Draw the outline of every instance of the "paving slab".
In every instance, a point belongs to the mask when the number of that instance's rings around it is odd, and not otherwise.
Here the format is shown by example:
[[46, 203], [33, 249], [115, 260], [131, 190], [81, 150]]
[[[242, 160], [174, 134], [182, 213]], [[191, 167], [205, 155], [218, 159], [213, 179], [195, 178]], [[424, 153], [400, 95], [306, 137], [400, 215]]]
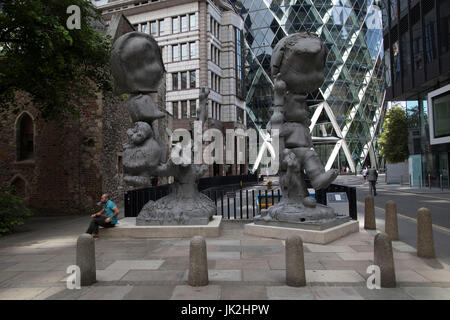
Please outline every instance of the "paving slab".
[[410, 296], [406, 294], [402, 288], [387, 288], [373, 289], [369, 289], [366, 287], [355, 287], [356, 292], [366, 300], [413, 300]]
[[124, 300], [169, 300], [173, 293], [175, 286], [171, 285], [154, 285], [150, 286], [136, 285], [124, 296]]
[[80, 296], [77, 300], [121, 300], [132, 290], [133, 286], [129, 285], [123, 286], [96, 286], [90, 287], [90, 290]]
[[338, 256], [343, 260], [373, 260], [374, 256], [373, 250], [372, 252], [366, 252], [346, 253], [337, 253]]
[[235, 252], [209, 252], [208, 250], [207, 254], [207, 258], [212, 260], [225, 259], [232, 259], [237, 260], [241, 259], [241, 254], [239, 251]]
[[120, 269], [110, 270], [107, 269], [103, 270], [96, 270], [96, 277], [97, 281], [104, 282], [114, 281], [118, 281], [122, 279], [129, 271], [128, 269]]
[[343, 253], [341, 252], [355, 253], [356, 251], [352, 248], [349, 246], [342, 246], [326, 245], [308, 244], [304, 244], [304, 247], [308, 248], [310, 252], [328, 252]]
[[311, 288], [313, 293], [316, 299], [321, 300], [365, 300], [353, 287], [319, 287], [315, 286]]
[[32, 298], [32, 300], [51, 300], [50, 298], [56, 294], [65, 290], [67, 289], [64, 287], [50, 287], [48, 288]]
[[211, 285], [200, 287], [193, 287], [186, 285], [179, 285], [176, 286], [170, 299], [173, 300], [219, 300], [221, 296], [221, 287], [217, 285]]
[[179, 271], [177, 270], [154, 270], [156, 271], [148, 270], [131, 270], [120, 280], [125, 281], [178, 281], [182, 281], [184, 275], [186, 270]]
[[37, 288], [0, 288], [0, 300], [30, 300], [37, 296], [47, 289], [46, 287], [39, 287]]
[[356, 283], [365, 281], [357, 271], [351, 270], [306, 270], [306, 279], [307, 283], [321, 282], [332, 283]]
[[404, 292], [416, 300], [450, 300], [450, 291], [444, 288], [430, 287], [406, 287], [402, 289], [404, 290]]
[[254, 285], [223, 285], [221, 293], [221, 299], [224, 300], [266, 300], [267, 298], [266, 287], [261, 285], [260, 286]]
[[55, 255], [51, 255], [41, 254], [37, 255], [33, 254], [30, 254], [26, 255], [20, 255], [10, 256], [9, 258], [5, 259], [1, 259], [2, 261], [7, 262], [17, 262], [15, 263], [24, 262], [43, 262], [48, 261], [53, 258], [58, 257]]
[[117, 260], [106, 268], [106, 270], [157, 270], [164, 262], [164, 260]]
[[267, 296], [269, 300], [314, 300], [315, 298], [313, 293], [310, 287], [301, 287], [295, 288], [297, 287], [281, 286], [267, 286]]
[[25, 271], [27, 272], [22, 272], [2, 283], [11, 285], [14, 284], [26, 284], [47, 283], [51, 282], [53, 283], [57, 283], [64, 279], [68, 276], [65, 272], [61, 271], [52, 271], [48, 272], [36, 271]]
[[262, 270], [243, 270], [243, 281], [245, 282], [268, 283], [285, 283], [286, 276], [286, 272], [283, 270], [268, 270], [270, 271]]
[[450, 283], [450, 270], [422, 270], [416, 269], [416, 272], [433, 282], [445, 282]]
[[423, 283], [431, 283], [431, 280], [428, 279], [424, 277], [418, 273], [412, 270], [397, 270], [395, 271], [397, 284], [399, 282]]

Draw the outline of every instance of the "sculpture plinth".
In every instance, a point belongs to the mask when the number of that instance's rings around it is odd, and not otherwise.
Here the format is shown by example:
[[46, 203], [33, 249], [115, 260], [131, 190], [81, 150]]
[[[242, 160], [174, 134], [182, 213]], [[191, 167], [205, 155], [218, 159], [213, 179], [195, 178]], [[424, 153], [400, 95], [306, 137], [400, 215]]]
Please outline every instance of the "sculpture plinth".
[[[149, 225], [208, 225], [217, 209], [213, 201], [198, 191], [197, 181], [207, 170], [207, 166], [188, 164], [175, 164], [168, 156], [169, 148], [164, 143], [158, 132], [155, 128], [154, 121], [164, 117], [165, 113], [159, 110], [151, 95], [158, 90], [165, 71], [159, 46], [152, 36], [144, 33], [132, 32], [119, 37], [114, 44], [111, 54], [111, 67], [117, 94], [127, 94], [131, 95], [127, 102], [127, 107], [130, 117], [135, 124], [134, 128], [127, 131], [129, 139], [128, 143], [124, 144], [124, 155], [123, 162], [125, 183], [136, 186], [149, 186], [153, 176], [171, 176], [175, 179], [171, 189], [170, 194], [156, 201], [150, 201], [144, 206], [136, 220], [136, 225], [140, 226]], [[200, 100], [200, 107], [197, 111], [200, 120], [204, 125], [207, 115], [207, 97], [209, 93], [209, 89], [202, 89]], [[173, 148], [181, 150], [181, 144], [177, 143]]]
[[326, 52], [323, 44], [316, 35], [308, 33], [296, 33], [284, 38], [278, 42], [273, 52], [271, 63], [272, 73], [274, 77], [274, 113], [269, 123], [268, 127], [273, 135], [279, 133], [280, 156], [280, 168], [279, 172], [280, 184], [283, 196], [281, 201], [277, 204], [261, 211], [261, 215], [255, 217], [255, 224], [266, 224], [271, 222], [279, 226], [284, 223], [293, 226], [303, 227], [307, 225], [315, 226], [326, 225], [335, 225], [349, 220], [338, 218], [333, 209], [317, 203], [315, 199], [309, 196], [305, 181], [306, 176], [310, 179], [312, 187], [317, 190], [327, 188], [337, 176], [336, 170], [326, 171], [313, 147], [309, 126], [311, 125], [306, 102], [307, 94], [318, 89], [324, 80], [323, 70], [325, 65]]

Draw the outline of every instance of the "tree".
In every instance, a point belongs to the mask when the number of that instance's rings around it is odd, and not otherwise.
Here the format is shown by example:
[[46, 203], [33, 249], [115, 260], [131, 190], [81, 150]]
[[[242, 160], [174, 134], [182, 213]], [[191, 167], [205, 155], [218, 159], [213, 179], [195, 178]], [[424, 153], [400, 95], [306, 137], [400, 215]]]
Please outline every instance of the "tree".
[[[15, 92], [24, 91], [30, 94], [33, 104], [39, 111], [41, 116], [48, 119], [64, 119], [67, 115], [76, 113], [83, 100], [89, 97], [95, 97], [95, 93], [102, 92], [108, 95], [112, 87], [108, 68], [111, 39], [103, 33], [99, 22], [101, 17], [99, 13], [89, 0], [5, 0], [0, 10], [0, 112], [11, 111], [17, 113], [19, 109], [15, 102]], [[72, 5], [80, 7], [81, 29], [68, 30], [67, 22], [72, 13], [67, 13], [67, 8]]]
[[408, 144], [407, 146], [408, 136], [407, 119], [405, 111], [400, 106], [393, 106], [386, 114], [382, 129], [382, 133], [379, 141], [380, 149], [380, 153], [388, 163], [396, 163], [405, 161], [408, 157]]

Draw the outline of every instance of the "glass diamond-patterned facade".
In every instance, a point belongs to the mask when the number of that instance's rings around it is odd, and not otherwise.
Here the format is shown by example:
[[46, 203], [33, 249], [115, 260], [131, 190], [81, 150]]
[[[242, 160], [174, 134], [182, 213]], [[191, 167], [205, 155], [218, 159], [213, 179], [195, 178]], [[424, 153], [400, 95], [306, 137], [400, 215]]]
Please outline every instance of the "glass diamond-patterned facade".
[[270, 118], [272, 109], [273, 81], [270, 72], [270, 63], [272, 51], [279, 40], [292, 33], [307, 31], [318, 34], [327, 47], [328, 56], [325, 71], [325, 81], [320, 89], [309, 95], [308, 100], [310, 107], [312, 123], [311, 130], [315, 147], [327, 169], [334, 168], [343, 171], [358, 171], [365, 165], [379, 166], [380, 159], [378, 155], [377, 140], [384, 112], [384, 68], [383, 57], [382, 12], [376, 0], [229, 0], [244, 19], [245, 26], [246, 54], [246, 100], [250, 126], [265, 127]]

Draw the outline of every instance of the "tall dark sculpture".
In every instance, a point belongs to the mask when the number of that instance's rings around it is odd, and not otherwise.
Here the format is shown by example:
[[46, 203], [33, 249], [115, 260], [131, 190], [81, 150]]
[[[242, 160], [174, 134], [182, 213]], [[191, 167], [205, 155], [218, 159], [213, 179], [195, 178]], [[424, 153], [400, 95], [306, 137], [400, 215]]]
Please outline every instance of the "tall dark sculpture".
[[279, 129], [280, 161], [279, 177], [283, 196], [280, 203], [262, 211], [261, 215], [255, 218], [256, 223], [267, 222], [309, 223], [318, 224], [331, 222], [337, 218], [333, 209], [316, 203], [315, 199], [310, 197], [305, 182], [305, 175], [309, 178], [313, 188], [317, 190], [327, 188], [337, 176], [336, 170], [326, 171], [313, 147], [309, 127], [311, 123], [306, 103], [307, 94], [319, 88], [324, 80], [324, 70], [326, 55], [325, 47], [316, 35], [309, 33], [297, 33], [288, 36], [279, 41], [273, 52], [271, 63], [272, 75], [274, 79], [274, 112], [268, 126], [272, 134], [276, 134], [274, 129]]
[[[159, 47], [156, 41], [148, 34], [137, 32], [132, 32], [119, 37], [114, 44], [111, 54], [111, 65], [116, 94], [129, 94], [131, 98], [127, 99], [127, 109], [135, 127], [127, 131], [129, 141], [124, 146], [124, 179], [128, 184], [136, 186], [150, 186], [152, 176], [174, 176], [174, 181], [170, 194], [156, 201], [150, 201], [144, 206], [136, 220], [136, 225], [204, 225], [209, 223], [216, 211], [216, 206], [209, 198], [198, 191], [197, 183], [199, 178], [206, 172], [207, 166], [188, 164], [176, 164], [168, 157], [169, 147], [165, 146], [153, 124], [155, 120], [162, 118], [166, 115], [159, 110], [151, 94], [157, 92], [165, 71]], [[199, 120], [204, 124], [206, 120], [205, 114], [207, 114], [206, 104], [209, 90], [203, 88], [200, 100]], [[178, 143], [174, 148], [181, 148]]]

